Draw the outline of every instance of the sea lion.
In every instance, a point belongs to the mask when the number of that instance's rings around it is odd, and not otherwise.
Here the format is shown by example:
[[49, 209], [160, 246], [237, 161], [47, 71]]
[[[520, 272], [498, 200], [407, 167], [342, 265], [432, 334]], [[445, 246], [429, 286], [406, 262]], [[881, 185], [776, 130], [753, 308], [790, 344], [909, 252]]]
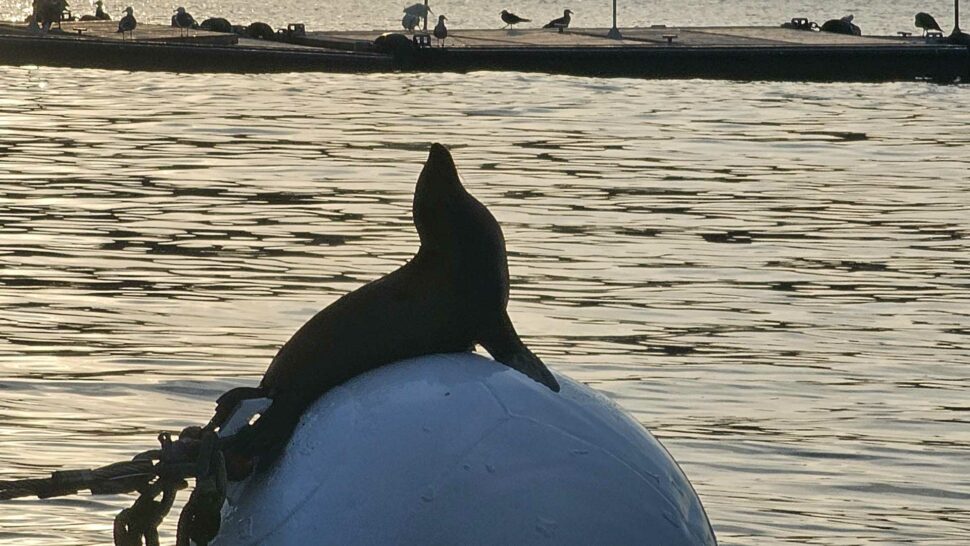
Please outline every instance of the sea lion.
[[417, 183], [411, 211], [421, 244], [415, 256], [400, 268], [339, 298], [310, 319], [283, 345], [267, 369], [258, 389], [246, 388], [230, 391], [219, 400], [215, 426], [240, 399], [262, 394], [273, 401], [254, 424], [228, 439], [225, 450], [231, 455], [259, 458], [260, 467], [266, 468], [284, 446], [304, 410], [322, 394], [356, 376], [389, 363], [426, 354], [469, 351], [479, 343], [497, 360], [557, 392], [560, 386], [550, 371], [520, 340], [507, 313], [509, 278], [505, 242], [500, 226], [487, 208], [464, 189], [449, 151], [442, 144], [433, 144]]

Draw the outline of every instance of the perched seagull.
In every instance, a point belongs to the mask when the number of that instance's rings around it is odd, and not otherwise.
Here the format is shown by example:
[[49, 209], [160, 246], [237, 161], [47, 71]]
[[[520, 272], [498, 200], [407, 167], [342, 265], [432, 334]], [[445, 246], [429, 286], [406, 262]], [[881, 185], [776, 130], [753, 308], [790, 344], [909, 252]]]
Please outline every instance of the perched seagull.
[[401, 21], [403, 28], [409, 31], [413, 31], [419, 25], [421, 21], [421, 17], [409, 13], [405, 13]]
[[444, 22], [447, 18], [443, 15], [439, 15], [438, 22], [434, 29], [434, 35], [440, 42], [440, 46], [443, 47], [444, 41], [448, 34], [447, 28]]
[[184, 7], [177, 7], [175, 15], [172, 16], [171, 22], [171, 26], [179, 28], [181, 36], [184, 31], [196, 27], [196, 22], [192, 15], [187, 12]]
[[920, 12], [915, 15], [915, 26], [919, 28], [923, 29], [923, 35], [925, 36], [927, 31], [932, 30], [942, 31], [942, 29], [934, 18], [929, 14], [924, 12]]
[[80, 17], [80, 21], [86, 21], [109, 20], [111, 19], [107, 13], [103, 11], [103, 2], [100, 0], [98, 0], [95, 5], [96, 5], [96, 11], [94, 15], [90, 15], [86, 14]]
[[95, 15], [96, 19], [101, 20], [111, 20], [111, 18], [103, 9], [103, 4], [102, 0], [98, 0], [95, 2], [96, 8]]
[[130, 37], [137, 25], [137, 21], [133, 15], [133, 8], [129, 6], [123, 11], [127, 14], [119, 20], [118, 31], [123, 34], [123, 41], [126, 32]]
[[532, 19], [526, 19], [516, 15], [506, 10], [501, 10], [501, 18], [506, 24], [510, 29], [516, 24], [526, 22], [530, 22]]
[[555, 19], [546, 24], [543, 28], [557, 28], [560, 32], [569, 26], [573, 12], [569, 9], [565, 9], [563, 17]]

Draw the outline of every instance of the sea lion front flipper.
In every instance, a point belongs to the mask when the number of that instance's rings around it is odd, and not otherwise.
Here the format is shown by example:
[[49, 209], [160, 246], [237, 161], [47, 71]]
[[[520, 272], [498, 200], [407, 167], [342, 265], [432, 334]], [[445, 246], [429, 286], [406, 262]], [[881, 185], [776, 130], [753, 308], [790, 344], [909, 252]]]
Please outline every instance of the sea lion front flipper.
[[[222, 443], [227, 460], [247, 460], [251, 462], [253, 458], [258, 458], [258, 470], [265, 470], [279, 457], [293, 431], [299, 422], [302, 415], [302, 408], [295, 401], [285, 397], [280, 397], [273, 400], [272, 404], [262, 412], [256, 421], [233, 435], [223, 438]], [[242, 479], [244, 475], [231, 478], [235, 480]]]
[[497, 361], [524, 374], [535, 381], [548, 387], [554, 392], [560, 392], [560, 385], [551, 372], [541, 360], [526, 347], [517, 334], [507, 313], [503, 313], [500, 323], [478, 341], [493, 357]]
[[237, 387], [222, 394], [216, 401], [216, 411], [205, 428], [211, 430], [221, 427], [237, 408], [241, 402], [245, 400], [264, 397], [268, 395], [262, 387]]

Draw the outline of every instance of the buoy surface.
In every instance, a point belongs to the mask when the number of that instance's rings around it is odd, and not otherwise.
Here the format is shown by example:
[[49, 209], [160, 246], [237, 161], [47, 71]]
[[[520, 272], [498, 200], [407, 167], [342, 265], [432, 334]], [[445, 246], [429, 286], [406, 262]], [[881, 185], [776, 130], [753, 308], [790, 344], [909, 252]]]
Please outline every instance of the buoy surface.
[[216, 545], [480, 545], [528, 544], [692, 545], [716, 544], [708, 519], [690, 483], [663, 446], [613, 402], [585, 386], [558, 374], [562, 390], [558, 394], [513, 370], [474, 353], [429, 355], [379, 368], [330, 391], [306, 411], [287, 448], [274, 467], [232, 487]]

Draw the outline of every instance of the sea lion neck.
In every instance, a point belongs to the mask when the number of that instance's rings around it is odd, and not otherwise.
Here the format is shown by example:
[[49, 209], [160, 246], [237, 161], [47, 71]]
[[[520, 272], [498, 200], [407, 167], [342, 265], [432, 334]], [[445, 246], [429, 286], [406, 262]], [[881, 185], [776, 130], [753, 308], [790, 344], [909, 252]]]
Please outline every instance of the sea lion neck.
[[474, 201], [464, 188], [451, 155], [447, 148], [435, 142], [431, 148], [428, 158], [417, 182], [412, 208], [413, 220], [423, 248], [440, 248], [455, 240], [455, 222], [454, 215], [463, 213], [463, 204], [470, 200]]

